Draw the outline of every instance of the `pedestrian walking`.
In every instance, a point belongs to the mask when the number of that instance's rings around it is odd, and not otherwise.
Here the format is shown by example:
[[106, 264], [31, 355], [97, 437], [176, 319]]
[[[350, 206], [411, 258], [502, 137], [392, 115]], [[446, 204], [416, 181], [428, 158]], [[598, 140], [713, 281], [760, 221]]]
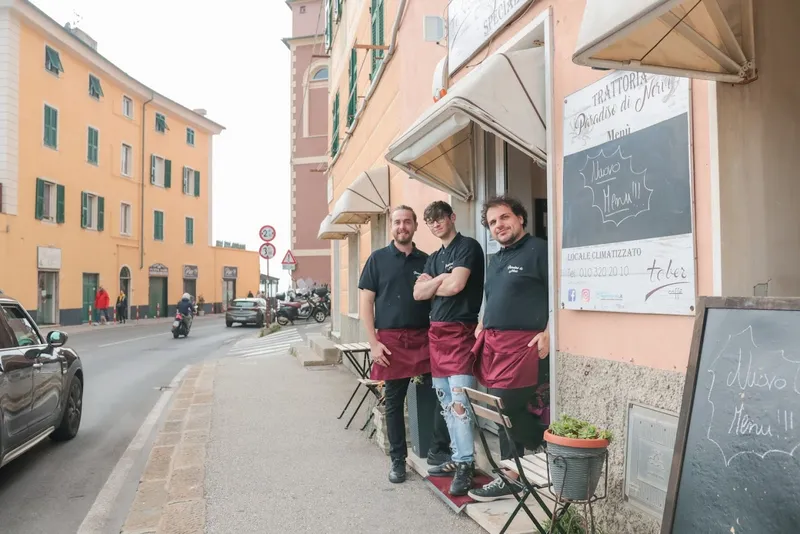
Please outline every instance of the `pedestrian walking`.
[[125, 293], [121, 290], [117, 298], [116, 306], [117, 316], [120, 322], [124, 324], [127, 319], [127, 297]]
[[[366, 330], [374, 363], [371, 370], [371, 379], [385, 381], [385, 420], [390, 447], [391, 467], [388, 477], [391, 483], [400, 483], [406, 480], [406, 467], [407, 447], [405, 427], [405, 400], [411, 378], [422, 376], [425, 383], [432, 387], [428, 332], [431, 301], [414, 299], [414, 285], [418, 276], [422, 275], [428, 255], [416, 248], [413, 238], [418, 226], [417, 217], [412, 208], [402, 205], [391, 211], [391, 230], [393, 241], [386, 247], [377, 250], [368, 257], [359, 282], [361, 318]], [[428, 461], [437, 465], [450, 458], [450, 439], [444, 419], [438, 406], [433, 412], [434, 422], [433, 448], [428, 453]]]
[[[473, 350], [478, 359], [477, 372], [478, 381], [493, 395], [502, 398], [505, 412], [511, 422], [510, 435], [514, 443], [510, 443], [504, 432], [499, 432], [501, 459], [512, 459], [514, 450], [522, 457], [526, 449], [535, 450], [542, 444], [546, 426], [531, 408], [537, 397], [537, 387], [548, 381], [549, 371], [549, 343], [548, 258], [546, 241], [527, 234], [528, 213], [520, 201], [507, 196], [491, 198], [483, 205], [481, 221], [502, 248], [489, 261], [485, 286], [486, 301], [482, 323], [478, 328], [476, 345]], [[515, 492], [500, 477], [492, 482], [468, 493], [474, 500], [484, 502], [513, 497]], [[508, 472], [511, 478], [517, 478], [514, 473]]]
[[485, 262], [482, 248], [477, 241], [456, 231], [456, 217], [450, 205], [442, 201], [435, 201], [425, 209], [424, 220], [434, 236], [441, 240], [441, 248], [429, 256], [423, 273], [416, 281], [413, 297], [418, 300], [432, 300], [431, 323], [429, 331], [431, 366], [434, 386], [442, 406], [452, 442], [453, 453], [450, 460], [428, 471], [430, 476], [454, 476], [449, 493], [454, 496], [465, 496], [471, 488], [474, 469], [473, 417], [463, 387], [475, 388], [473, 345], [483, 294]]
[[96, 320], [101, 324], [106, 325], [108, 318], [108, 309], [110, 305], [110, 297], [104, 287], [100, 286], [96, 294], [95, 301], [95, 306]]

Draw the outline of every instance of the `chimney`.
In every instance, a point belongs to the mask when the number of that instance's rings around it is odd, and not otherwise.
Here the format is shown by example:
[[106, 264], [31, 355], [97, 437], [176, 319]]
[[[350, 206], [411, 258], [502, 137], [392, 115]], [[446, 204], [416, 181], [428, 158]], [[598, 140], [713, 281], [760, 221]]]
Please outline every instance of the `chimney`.
[[197, 108], [199, 109], [194, 109], [193, 112], [201, 116], [205, 117], [207, 114], [207, 110], [202, 108]]
[[87, 34], [76, 26], [74, 28], [70, 23], [66, 23], [65, 27], [69, 32], [97, 52], [97, 45], [98, 43]]

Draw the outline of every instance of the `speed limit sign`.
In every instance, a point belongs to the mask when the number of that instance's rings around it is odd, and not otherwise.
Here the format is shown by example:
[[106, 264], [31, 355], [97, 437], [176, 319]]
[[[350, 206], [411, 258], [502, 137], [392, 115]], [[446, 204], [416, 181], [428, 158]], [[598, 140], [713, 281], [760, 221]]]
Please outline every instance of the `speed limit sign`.
[[270, 243], [263, 243], [260, 248], [259, 251], [260, 256], [268, 260], [273, 258], [276, 254], [276, 250], [275, 246]]
[[275, 228], [269, 225], [265, 225], [260, 228], [259, 234], [262, 241], [269, 242], [273, 240], [276, 236]]

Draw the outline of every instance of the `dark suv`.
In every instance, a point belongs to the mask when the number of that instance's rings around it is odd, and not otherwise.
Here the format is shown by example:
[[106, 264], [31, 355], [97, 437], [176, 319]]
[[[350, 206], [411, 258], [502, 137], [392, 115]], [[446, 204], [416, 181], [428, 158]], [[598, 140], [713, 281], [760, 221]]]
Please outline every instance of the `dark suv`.
[[74, 438], [78, 432], [82, 415], [83, 373], [80, 359], [75, 351], [64, 346], [67, 340], [67, 333], [53, 330], [44, 338], [35, 322], [19, 302], [4, 295], [0, 290], [0, 466], [4, 465], [18, 457], [48, 437], [56, 441], [65, 441]]

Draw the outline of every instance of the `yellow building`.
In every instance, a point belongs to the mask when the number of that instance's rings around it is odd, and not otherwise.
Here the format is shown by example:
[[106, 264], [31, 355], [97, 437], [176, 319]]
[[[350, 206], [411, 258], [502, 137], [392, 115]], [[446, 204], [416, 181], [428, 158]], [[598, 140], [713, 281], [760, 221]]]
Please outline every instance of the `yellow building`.
[[212, 141], [224, 128], [205, 117], [205, 110], [190, 110], [136, 81], [98, 53], [95, 42], [80, 29], [61, 26], [26, 0], [13, 0], [0, 4], [0, 259], [0, 289], [17, 298], [44, 323], [76, 324], [87, 321], [98, 285], [106, 288], [113, 302], [121, 289], [129, 295], [130, 317], [169, 314], [185, 291], [204, 299], [207, 310], [259, 287], [259, 262], [257, 253], [211, 246]]

